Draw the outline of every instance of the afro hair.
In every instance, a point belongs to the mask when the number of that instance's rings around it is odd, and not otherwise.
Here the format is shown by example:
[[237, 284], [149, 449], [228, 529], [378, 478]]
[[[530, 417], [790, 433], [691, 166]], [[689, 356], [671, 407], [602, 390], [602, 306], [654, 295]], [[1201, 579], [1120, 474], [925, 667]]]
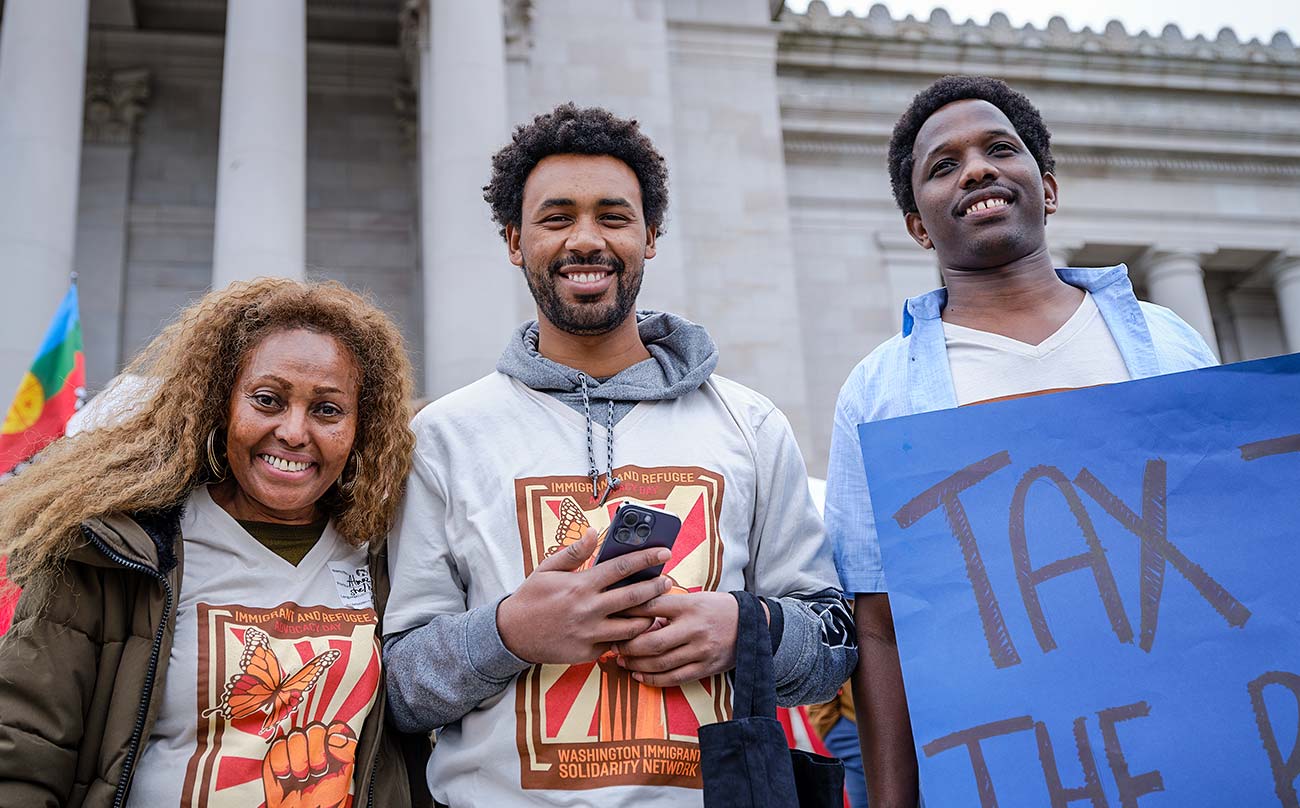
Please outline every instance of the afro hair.
[[1043, 121], [1039, 110], [1023, 95], [1000, 80], [988, 77], [951, 75], [939, 79], [915, 96], [894, 127], [888, 148], [888, 164], [892, 193], [897, 204], [904, 213], [917, 212], [917, 207], [912, 186], [913, 152], [915, 140], [921, 127], [936, 111], [950, 103], [970, 99], [983, 100], [995, 106], [1005, 114], [1044, 174], [1054, 171], [1054, 160], [1050, 147], [1050, 134]]
[[605, 109], [596, 107], [579, 108], [571, 102], [557, 107], [549, 113], [535, 117], [532, 122], [517, 127], [510, 142], [493, 156], [491, 180], [482, 190], [503, 238], [507, 224], [518, 226], [521, 222], [523, 191], [528, 176], [541, 160], [551, 155], [568, 154], [610, 156], [622, 161], [635, 173], [641, 189], [643, 211], [647, 225], [663, 235], [662, 225], [667, 205], [667, 168], [663, 157], [644, 133], [635, 119], [620, 119]]

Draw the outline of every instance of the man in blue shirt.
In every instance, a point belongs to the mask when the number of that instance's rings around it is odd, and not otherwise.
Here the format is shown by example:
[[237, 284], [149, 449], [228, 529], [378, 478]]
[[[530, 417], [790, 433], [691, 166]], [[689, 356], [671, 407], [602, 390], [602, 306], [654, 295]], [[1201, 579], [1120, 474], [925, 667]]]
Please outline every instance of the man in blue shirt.
[[1003, 82], [985, 77], [948, 76], [916, 95], [892, 132], [888, 158], [892, 189], [910, 235], [922, 248], [936, 251], [945, 288], [906, 301], [901, 332], [873, 351], [851, 373], [840, 392], [834, 420], [825, 514], [845, 592], [853, 592], [861, 661], [853, 679], [857, 718], [872, 808], [918, 804], [917, 766], [879, 547], [856, 431], [860, 423], [996, 399], [1127, 380], [1216, 364], [1215, 356], [1199, 335], [1169, 310], [1136, 300], [1123, 265], [1102, 269], [1054, 269], [1046, 244], [1045, 224], [1059, 204], [1049, 134], [1036, 107]]

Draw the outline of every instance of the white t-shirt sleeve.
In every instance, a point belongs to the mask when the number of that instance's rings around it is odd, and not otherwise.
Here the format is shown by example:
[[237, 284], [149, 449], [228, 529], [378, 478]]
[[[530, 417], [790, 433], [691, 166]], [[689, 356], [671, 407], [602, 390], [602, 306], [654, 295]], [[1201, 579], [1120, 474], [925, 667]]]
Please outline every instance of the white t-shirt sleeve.
[[830, 548], [825, 539], [823, 524], [808, 489], [806, 467], [788, 422], [783, 413], [774, 408], [756, 429], [757, 505], [751, 542], [751, 589], [755, 594], [779, 597], [794, 594], [810, 595], [829, 589], [838, 589], [838, 581]]
[[414, 456], [411, 476], [408, 480], [405, 496], [389, 539], [388, 557], [391, 588], [384, 624], [385, 635], [391, 635], [424, 625], [437, 615], [465, 612], [467, 605], [464, 584], [458, 571], [447, 533], [447, 495], [441, 481], [418, 450]]
[[826, 539], [822, 523], [808, 488], [806, 467], [788, 422], [780, 410], [773, 409], [756, 429], [756, 509], [750, 541], [749, 589], [757, 594], [777, 597], [774, 602], [781, 613], [781, 633], [772, 666], [778, 704], [785, 706], [822, 702], [832, 697], [852, 671], [858, 659], [851, 636], [852, 618], [839, 590], [832, 552]]

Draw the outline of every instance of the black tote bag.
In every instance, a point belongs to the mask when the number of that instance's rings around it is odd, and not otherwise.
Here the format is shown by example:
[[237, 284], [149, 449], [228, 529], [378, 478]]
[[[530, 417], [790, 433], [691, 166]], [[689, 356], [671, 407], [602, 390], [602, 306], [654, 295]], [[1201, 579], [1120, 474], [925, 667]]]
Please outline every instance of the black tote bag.
[[704, 808], [843, 808], [844, 768], [837, 759], [788, 748], [782, 724], [775, 718], [776, 708], [769, 630], [758, 598], [749, 592], [732, 592], [739, 606], [734, 683], [733, 719], [729, 721], [699, 727]]

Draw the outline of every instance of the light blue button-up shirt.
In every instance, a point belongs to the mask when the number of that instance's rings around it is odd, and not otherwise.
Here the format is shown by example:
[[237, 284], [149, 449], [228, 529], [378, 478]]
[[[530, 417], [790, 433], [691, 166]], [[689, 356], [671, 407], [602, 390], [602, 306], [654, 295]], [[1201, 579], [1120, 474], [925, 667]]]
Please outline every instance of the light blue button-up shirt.
[[[877, 348], [855, 367], [841, 389], [836, 406], [828, 470], [825, 510], [826, 531], [834, 546], [836, 563], [845, 593], [887, 592], [872, 508], [860, 450], [858, 424], [957, 406], [940, 314], [948, 298], [945, 288], [906, 300], [901, 332]], [[1125, 265], [1099, 269], [1064, 268], [1056, 271], [1065, 282], [1091, 293], [1133, 379], [1200, 368], [1218, 363], [1201, 336], [1168, 309], [1136, 300]]]

